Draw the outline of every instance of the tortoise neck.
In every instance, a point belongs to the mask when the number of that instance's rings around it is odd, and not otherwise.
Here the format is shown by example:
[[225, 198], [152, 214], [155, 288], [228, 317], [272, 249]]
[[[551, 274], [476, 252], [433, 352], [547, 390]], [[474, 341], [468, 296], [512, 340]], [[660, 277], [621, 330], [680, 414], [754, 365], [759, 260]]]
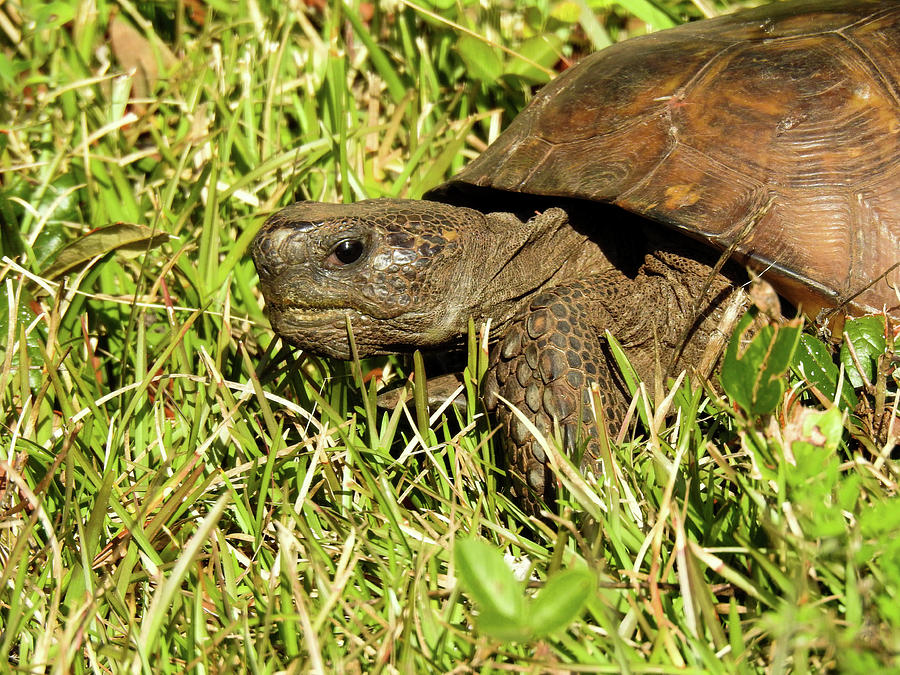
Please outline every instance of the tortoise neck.
[[524, 222], [509, 213], [488, 213], [485, 217], [491, 235], [479, 239], [479, 252], [472, 257], [471, 278], [478, 279], [477, 288], [472, 289], [474, 315], [483, 322], [490, 317], [495, 334], [501, 333], [534, 295], [548, 288], [585, 274], [591, 274], [610, 265], [599, 249], [589, 238], [572, 227], [567, 213], [559, 208], [550, 208]]

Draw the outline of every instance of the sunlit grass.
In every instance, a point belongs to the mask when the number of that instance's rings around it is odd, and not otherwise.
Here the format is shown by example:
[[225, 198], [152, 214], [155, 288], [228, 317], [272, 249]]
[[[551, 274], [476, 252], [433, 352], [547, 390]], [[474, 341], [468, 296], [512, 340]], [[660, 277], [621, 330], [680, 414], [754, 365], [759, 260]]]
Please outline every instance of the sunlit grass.
[[[417, 366], [400, 361], [334, 364], [289, 353], [267, 328], [246, 247], [267, 215], [296, 197], [335, 201], [385, 196], [419, 197], [483, 150], [559, 65], [611, 40], [654, 27], [724, 8], [710, 3], [636, 2], [581, 15], [574, 4], [495, 7], [393, 7], [237, 2], [130, 4], [8, 2], [0, 6], [0, 253], [0, 386], [3, 420], [0, 430], [0, 662], [25, 672], [428, 671], [512, 669], [626, 672], [879, 671], [896, 666], [900, 649], [900, 510], [896, 503], [897, 468], [888, 440], [864, 432], [844, 414], [822, 451], [791, 462], [784, 450], [796, 407], [781, 406], [772, 421], [748, 420], [715, 395], [681, 379], [669, 400], [636, 399], [635, 426], [607, 446], [604, 475], [582, 478], [561, 466], [562, 504], [542, 520], [529, 519], [503, 495], [490, 432], [475, 390], [486, 363], [472, 327], [465, 411], [428, 412], [421, 395], [393, 411], [377, 408], [374, 387], [379, 377], [402, 377]], [[473, 604], [455, 583], [454, 541], [475, 534], [522, 560], [537, 585], [559, 569], [582, 566], [595, 572], [597, 583], [580, 620], [538, 641], [501, 642], [473, 628]], [[98, 244], [78, 268], [53, 278], [51, 264], [63, 244], [119, 221], [143, 226], [132, 243]], [[886, 380], [888, 409], [897, 392]]]

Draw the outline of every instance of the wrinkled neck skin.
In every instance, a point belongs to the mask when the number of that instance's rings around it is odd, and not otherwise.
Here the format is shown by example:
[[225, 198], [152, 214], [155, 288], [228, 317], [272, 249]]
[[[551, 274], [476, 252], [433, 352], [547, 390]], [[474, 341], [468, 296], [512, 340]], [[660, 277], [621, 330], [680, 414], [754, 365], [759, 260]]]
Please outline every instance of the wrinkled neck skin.
[[455, 295], [446, 299], [446, 322], [455, 326], [456, 336], [465, 335], [470, 316], [478, 327], [490, 318], [492, 335], [501, 335], [519, 310], [536, 294], [565, 280], [592, 273], [609, 265], [600, 248], [585, 235], [572, 228], [566, 211], [553, 207], [524, 222], [511, 213], [485, 213], [486, 232], [476, 236], [466, 265], [461, 265], [451, 288], [457, 289]]

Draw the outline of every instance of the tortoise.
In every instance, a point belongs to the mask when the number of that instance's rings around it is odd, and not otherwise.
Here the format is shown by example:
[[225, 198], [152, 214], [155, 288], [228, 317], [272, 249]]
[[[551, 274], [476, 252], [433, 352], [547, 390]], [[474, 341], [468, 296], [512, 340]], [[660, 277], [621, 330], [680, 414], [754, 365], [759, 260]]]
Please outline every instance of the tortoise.
[[595, 466], [598, 443], [592, 430], [588, 384], [597, 383], [608, 425], [621, 424], [630, 398], [612, 357], [605, 331], [617, 337], [640, 377], [651, 382], [680, 369], [714, 365], [726, 317], [747, 306], [747, 268], [769, 282], [785, 300], [811, 317], [881, 312], [900, 318], [900, 6], [896, 0], [819, 0], [779, 3], [629, 39], [587, 57], [545, 86], [492, 145], [452, 180], [418, 200], [377, 199], [350, 204], [296, 203], [271, 216], [254, 239], [252, 251], [272, 328], [286, 340], [315, 354], [349, 359], [348, 318], [360, 356], [459, 346], [472, 318], [478, 325], [489, 320], [493, 341], [484, 395], [506, 431], [503, 443], [515, 495], [525, 501], [555, 494], [546, 456], [519, 417], [497, 401], [504, 397], [545, 433], [560, 427], [567, 453], [583, 452], [582, 466]]

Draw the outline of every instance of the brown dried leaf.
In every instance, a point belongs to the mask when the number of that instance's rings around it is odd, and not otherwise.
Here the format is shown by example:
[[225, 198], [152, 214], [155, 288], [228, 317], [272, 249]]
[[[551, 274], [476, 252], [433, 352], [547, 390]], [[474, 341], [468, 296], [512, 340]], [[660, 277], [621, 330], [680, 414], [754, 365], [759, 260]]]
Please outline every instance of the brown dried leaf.
[[[109, 36], [111, 49], [116, 59], [125, 71], [133, 72], [133, 80], [132, 95], [138, 99], [146, 98], [152, 93], [161, 73], [175, 63], [176, 59], [174, 55], [165, 45], [158, 41], [154, 44], [138, 31], [128, 22], [120, 16], [115, 16], [110, 23]], [[136, 107], [144, 107], [138, 103]]]

